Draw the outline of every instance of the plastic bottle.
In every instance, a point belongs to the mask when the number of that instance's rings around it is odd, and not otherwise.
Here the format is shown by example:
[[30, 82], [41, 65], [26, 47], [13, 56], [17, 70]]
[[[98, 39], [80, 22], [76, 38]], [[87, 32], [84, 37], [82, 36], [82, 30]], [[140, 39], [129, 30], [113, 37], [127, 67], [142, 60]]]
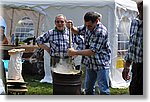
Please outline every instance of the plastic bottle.
[[34, 35], [33, 40], [33, 45], [35, 45], [36, 41], [35, 42], [36, 39]]
[[15, 43], [16, 46], [20, 45], [19, 44], [19, 40], [18, 36], [16, 36]]
[[12, 34], [11, 42], [13, 46], [15, 42], [14, 35], [14, 34]]

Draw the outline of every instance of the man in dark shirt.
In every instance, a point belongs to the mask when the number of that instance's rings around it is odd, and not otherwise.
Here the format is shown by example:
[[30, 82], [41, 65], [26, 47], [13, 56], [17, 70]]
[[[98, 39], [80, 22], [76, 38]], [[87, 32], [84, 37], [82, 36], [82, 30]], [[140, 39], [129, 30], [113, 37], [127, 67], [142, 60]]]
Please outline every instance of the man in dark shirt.
[[131, 95], [143, 95], [143, 0], [142, 2], [138, 2], [137, 5], [139, 12], [139, 14], [137, 18], [133, 20], [132, 21], [130, 29], [130, 36], [129, 47], [128, 52], [125, 57], [125, 61], [124, 68], [122, 74], [123, 79], [127, 81], [128, 80], [130, 79], [129, 71], [130, 69], [130, 65], [132, 65], [132, 70], [131, 68], [132, 76], [131, 82], [129, 87], [129, 91]]

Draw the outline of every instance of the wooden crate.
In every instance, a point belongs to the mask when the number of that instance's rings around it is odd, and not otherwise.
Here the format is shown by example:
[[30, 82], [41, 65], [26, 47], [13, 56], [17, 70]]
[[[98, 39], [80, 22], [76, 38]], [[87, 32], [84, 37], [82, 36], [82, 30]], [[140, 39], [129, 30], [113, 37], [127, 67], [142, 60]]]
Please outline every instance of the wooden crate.
[[22, 80], [7, 80], [7, 89], [8, 95], [26, 95], [24, 94], [28, 91], [27, 86], [27, 82], [25, 82]]

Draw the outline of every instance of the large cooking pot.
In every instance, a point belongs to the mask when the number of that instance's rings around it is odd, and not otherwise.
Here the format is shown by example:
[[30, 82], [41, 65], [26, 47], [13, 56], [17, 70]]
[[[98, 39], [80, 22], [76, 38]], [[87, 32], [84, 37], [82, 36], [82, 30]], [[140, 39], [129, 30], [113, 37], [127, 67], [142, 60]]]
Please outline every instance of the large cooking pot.
[[65, 72], [65, 74], [61, 73], [53, 72], [53, 94], [56, 95], [81, 95], [81, 83], [82, 83], [81, 79], [82, 71], [78, 71], [78, 73], [70, 73], [66, 74]]

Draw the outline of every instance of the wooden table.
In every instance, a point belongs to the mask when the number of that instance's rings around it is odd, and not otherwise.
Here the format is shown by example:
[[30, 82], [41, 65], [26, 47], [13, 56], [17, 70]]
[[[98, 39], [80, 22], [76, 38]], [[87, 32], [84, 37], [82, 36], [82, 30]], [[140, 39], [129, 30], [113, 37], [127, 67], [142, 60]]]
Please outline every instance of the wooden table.
[[6, 51], [13, 49], [21, 49], [19, 48], [24, 49], [25, 49], [25, 53], [32, 52], [39, 47], [36, 45], [18, 45], [20, 46], [11, 45], [3, 44], [5, 45], [1, 45], [0, 48], [2, 50], [8, 50]]
[[12, 45], [8, 45], [4, 44], [6, 45], [1, 45], [0, 47], [0, 51], [1, 49], [3, 53], [2, 54], [3, 57], [4, 55], [3, 59], [5, 60], [9, 60], [10, 57], [8, 53], [8, 50], [15, 49], [25, 49], [25, 51], [22, 58], [29, 58], [34, 52], [37, 48], [40, 48], [36, 45], [22, 45], [18, 46]]

